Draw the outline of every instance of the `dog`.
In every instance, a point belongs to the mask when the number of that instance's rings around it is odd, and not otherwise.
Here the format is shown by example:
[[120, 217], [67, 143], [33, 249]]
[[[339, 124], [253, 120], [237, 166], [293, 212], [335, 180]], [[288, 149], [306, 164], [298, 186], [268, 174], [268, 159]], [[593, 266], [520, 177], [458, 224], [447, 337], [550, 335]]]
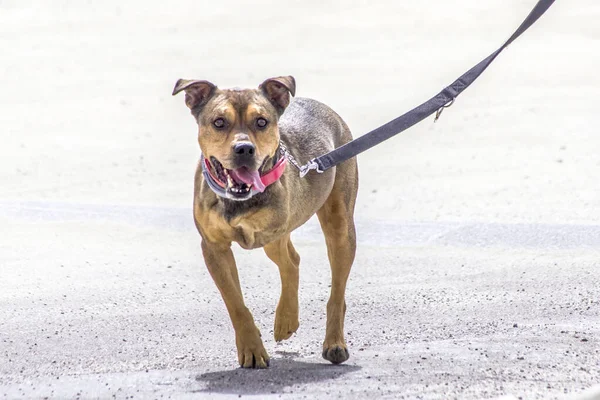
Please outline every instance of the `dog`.
[[274, 339], [279, 342], [290, 338], [299, 326], [298, 291], [300, 258], [291, 241], [289, 234], [316, 214], [325, 237], [332, 276], [331, 291], [327, 306], [326, 332], [322, 352], [322, 357], [334, 364], [345, 362], [350, 357], [344, 336], [345, 302], [346, 283], [355, 257], [356, 236], [353, 216], [358, 187], [358, 172], [356, 160], [352, 158], [322, 173], [312, 172], [302, 179], [297, 171], [298, 160], [308, 160], [332, 150], [352, 140], [350, 130], [341, 117], [326, 105], [308, 98], [295, 98], [296, 84], [292, 75], [267, 79], [255, 89], [221, 89], [206, 80], [178, 80], [172, 94], [185, 93], [185, 103], [198, 124], [198, 142], [202, 155], [195, 175], [193, 210], [194, 221], [200, 234], [203, 257], [208, 270], [223, 298], [235, 331], [239, 366], [246, 368], [268, 368], [269, 358], [251, 313], [245, 305], [231, 245], [235, 241], [244, 249], [264, 248], [266, 255], [278, 266], [282, 285], [274, 323]]

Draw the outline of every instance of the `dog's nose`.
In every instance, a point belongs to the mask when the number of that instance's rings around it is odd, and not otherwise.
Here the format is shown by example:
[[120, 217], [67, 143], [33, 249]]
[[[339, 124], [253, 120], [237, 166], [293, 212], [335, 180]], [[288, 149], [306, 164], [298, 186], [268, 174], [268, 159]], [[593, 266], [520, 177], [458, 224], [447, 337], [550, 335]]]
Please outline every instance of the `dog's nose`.
[[234, 164], [238, 167], [254, 167], [256, 150], [255, 146], [251, 142], [245, 141], [243, 142], [239, 142], [234, 144], [232, 149], [234, 158]]
[[244, 142], [242, 143], [238, 143], [234, 145], [233, 150], [236, 155], [242, 157], [250, 157], [254, 155], [255, 151], [255, 147], [252, 143], [248, 142]]

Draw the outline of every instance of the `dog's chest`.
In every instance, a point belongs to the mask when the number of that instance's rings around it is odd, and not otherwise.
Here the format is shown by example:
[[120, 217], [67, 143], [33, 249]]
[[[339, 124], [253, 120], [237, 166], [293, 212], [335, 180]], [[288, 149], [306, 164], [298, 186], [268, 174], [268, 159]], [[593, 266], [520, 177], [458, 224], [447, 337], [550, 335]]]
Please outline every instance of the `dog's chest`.
[[232, 227], [235, 233], [233, 240], [239, 244], [243, 249], [249, 249], [260, 248], [273, 241], [285, 233], [285, 229], [280, 229], [258, 230], [250, 224], [242, 223], [236, 227]]
[[247, 249], [259, 248], [275, 240], [288, 231], [287, 218], [283, 215], [270, 208], [265, 208], [251, 213], [247, 213], [230, 219], [225, 218], [219, 211], [212, 210], [207, 213], [196, 213], [196, 218], [202, 228], [202, 233], [208, 240], [218, 242], [237, 242], [242, 248]]

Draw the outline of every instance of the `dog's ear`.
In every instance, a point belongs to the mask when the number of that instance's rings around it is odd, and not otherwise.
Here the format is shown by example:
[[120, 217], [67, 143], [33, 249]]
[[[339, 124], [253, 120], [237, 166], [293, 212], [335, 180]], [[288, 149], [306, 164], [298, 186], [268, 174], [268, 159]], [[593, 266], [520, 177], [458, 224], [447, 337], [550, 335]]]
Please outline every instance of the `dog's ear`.
[[284, 76], [280, 77], [276, 77], [265, 80], [259, 87], [280, 113], [290, 104], [290, 95], [295, 96], [296, 85], [295, 80], [292, 76]]
[[172, 95], [175, 95], [182, 91], [185, 91], [185, 103], [191, 110], [205, 104], [213, 93], [216, 86], [210, 82], [205, 80], [191, 80], [179, 79], [175, 85]]

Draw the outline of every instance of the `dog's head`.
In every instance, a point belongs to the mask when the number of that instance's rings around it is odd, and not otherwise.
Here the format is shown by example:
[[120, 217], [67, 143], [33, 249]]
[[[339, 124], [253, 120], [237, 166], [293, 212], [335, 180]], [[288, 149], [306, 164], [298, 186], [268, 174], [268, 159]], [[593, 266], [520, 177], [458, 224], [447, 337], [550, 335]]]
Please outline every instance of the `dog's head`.
[[212, 171], [223, 182], [227, 182], [227, 191], [232, 197], [242, 200], [251, 197], [251, 189], [261, 191], [265, 189], [260, 178], [260, 173], [270, 168], [279, 146], [279, 137], [278, 120], [290, 102], [290, 95], [295, 95], [295, 81], [292, 75], [267, 79], [256, 89], [220, 89], [210, 82], [202, 80], [178, 80], [173, 91], [173, 95], [185, 90], [185, 103], [190, 109], [198, 124], [198, 141], [204, 157], [209, 160]]

